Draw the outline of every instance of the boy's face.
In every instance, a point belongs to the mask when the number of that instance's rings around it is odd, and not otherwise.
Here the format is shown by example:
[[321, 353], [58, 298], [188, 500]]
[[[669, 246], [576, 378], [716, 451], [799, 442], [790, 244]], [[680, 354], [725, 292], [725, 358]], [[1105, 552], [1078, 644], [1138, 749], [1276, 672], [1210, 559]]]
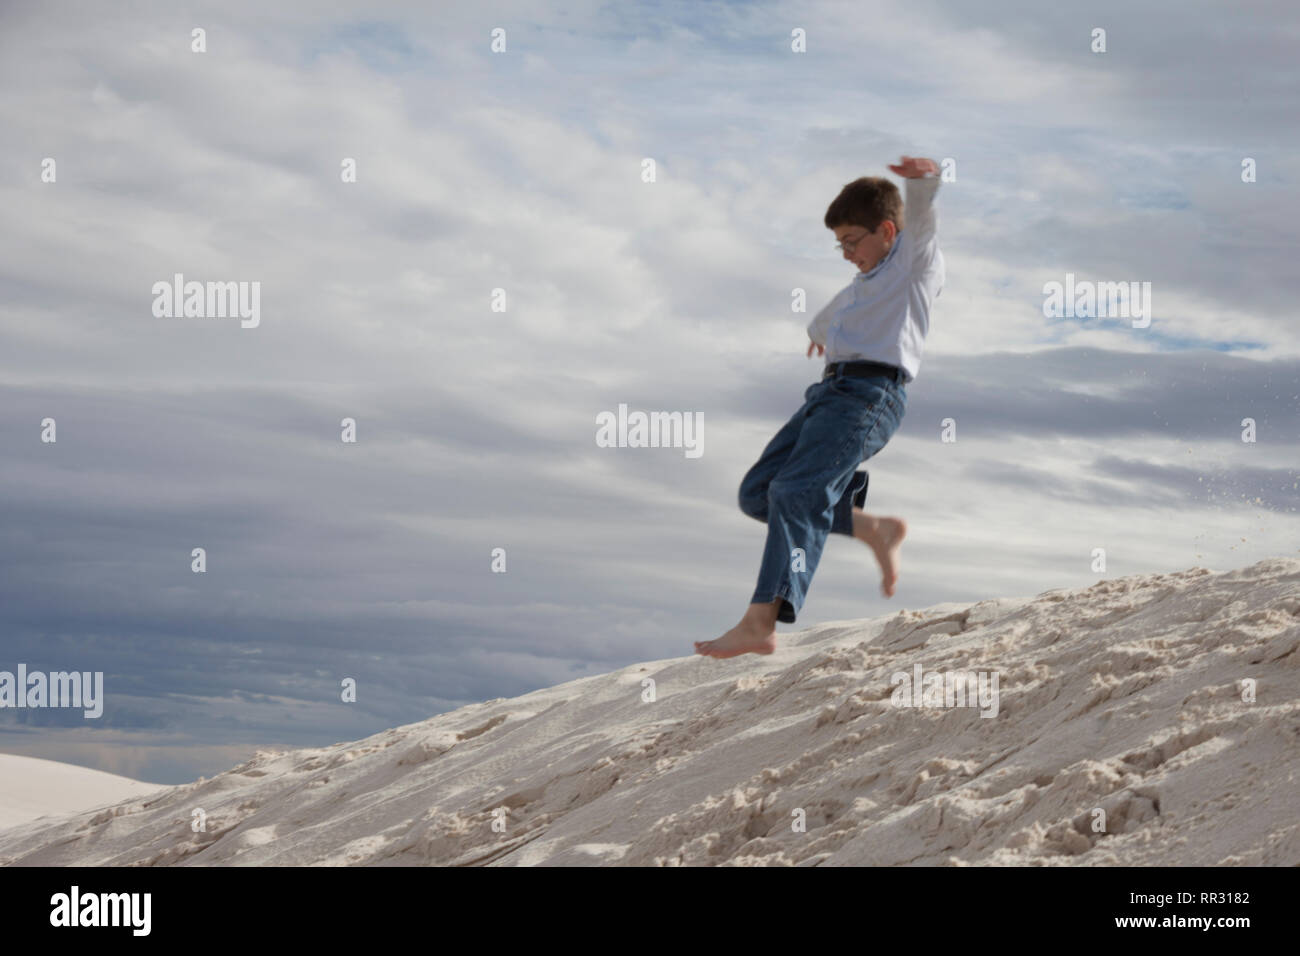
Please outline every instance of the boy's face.
[[896, 228], [893, 220], [884, 220], [873, 234], [864, 227], [855, 225], [845, 225], [837, 227], [834, 232], [841, 245], [844, 258], [858, 266], [859, 270], [864, 273], [869, 271], [883, 259], [890, 249], [896, 237]]

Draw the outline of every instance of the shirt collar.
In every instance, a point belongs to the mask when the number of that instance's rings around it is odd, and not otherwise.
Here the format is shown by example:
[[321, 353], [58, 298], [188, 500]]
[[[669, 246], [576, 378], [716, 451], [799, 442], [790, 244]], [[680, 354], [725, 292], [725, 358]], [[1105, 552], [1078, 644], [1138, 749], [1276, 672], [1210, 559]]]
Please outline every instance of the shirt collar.
[[892, 258], [895, 254], [900, 244], [901, 231], [889, 250], [879, 263], [873, 266], [871, 270], [865, 273], [860, 272], [855, 276], [855, 280], [863, 280], [871, 278], [879, 272]]

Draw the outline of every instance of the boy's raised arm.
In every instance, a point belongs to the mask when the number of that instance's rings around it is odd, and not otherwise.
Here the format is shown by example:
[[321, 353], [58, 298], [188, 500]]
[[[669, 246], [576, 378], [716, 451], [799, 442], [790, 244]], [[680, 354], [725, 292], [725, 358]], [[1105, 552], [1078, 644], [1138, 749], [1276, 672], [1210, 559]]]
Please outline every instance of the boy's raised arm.
[[933, 160], [923, 158], [903, 156], [899, 165], [890, 165], [890, 170], [905, 178], [904, 199], [904, 235], [909, 234], [913, 266], [927, 266], [932, 259], [937, 245], [937, 218], [934, 207], [934, 200], [940, 184], [939, 167]]

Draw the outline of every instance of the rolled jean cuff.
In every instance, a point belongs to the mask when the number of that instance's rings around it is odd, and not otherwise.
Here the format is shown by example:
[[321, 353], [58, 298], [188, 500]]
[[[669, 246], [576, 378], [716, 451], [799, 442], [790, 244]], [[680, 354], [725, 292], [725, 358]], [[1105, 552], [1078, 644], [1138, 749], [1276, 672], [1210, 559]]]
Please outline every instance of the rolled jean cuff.
[[795, 623], [799, 609], [796, 605], [796, 601], [800, 607], [803, 602], [803, 593], [796, 593], [790, 586], [786, 586], [776, 593], [772, 593], [761, 589], [757, 590], [751, 598], [750, 604], [770, 603], [775, 600], [780, 599], [777, 621], [781, 623]]
[[835, 506], [831, 532], [848, 535], [853, 535], [852, 510], [855, 506], [859, 508], [864, 507], [869, 477], [866, 470], [855, 472], [847, 489]]

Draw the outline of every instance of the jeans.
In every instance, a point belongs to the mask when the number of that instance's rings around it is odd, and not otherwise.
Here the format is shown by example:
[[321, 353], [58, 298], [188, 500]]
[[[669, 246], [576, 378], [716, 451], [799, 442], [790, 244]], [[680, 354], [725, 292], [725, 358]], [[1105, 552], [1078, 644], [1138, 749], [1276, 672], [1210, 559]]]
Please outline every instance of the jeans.
[[752, 603], [767, 603], [782, 598], [778, 621], [793, 623], [802, 607], [829, 533], [852, 535], [852, 508], [864, 504], [869, 473], [855, 470], [858, 464], [879, 452], [899, 427], [907, 405], [904, 386], [884, 374], [870, 377], [837, 376], [814, 383], [804, 392], [804, 404], [773, 438], [741, 483], [738, 501], [743, 512], [767, 524], [767, 537]]

